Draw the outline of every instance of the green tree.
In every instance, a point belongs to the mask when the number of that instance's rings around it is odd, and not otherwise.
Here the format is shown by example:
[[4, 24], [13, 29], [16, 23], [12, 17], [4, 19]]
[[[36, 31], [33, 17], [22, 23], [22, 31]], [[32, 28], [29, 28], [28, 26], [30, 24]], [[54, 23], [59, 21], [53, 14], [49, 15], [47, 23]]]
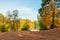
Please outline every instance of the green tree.
[[[45, 5], [49, 4], [51, 0], [42, 0], [42, 5], [41, 3], [42, 9], [41, 7], [38, 11], [41, 17], [43, 17]], [[45, 13], [46, 13], [46, 12], [45, 11]]]
[[43, 9], [41, 7], [38, 11], [41, 17], [43, 17]]
[[43, 8], [46, 4], [50, 4], [48, 3], [52, 0], [42, 0], [42, 6]]
[[40, 30], [48, 30], [48, 29], [40, 20], [39, 22]]

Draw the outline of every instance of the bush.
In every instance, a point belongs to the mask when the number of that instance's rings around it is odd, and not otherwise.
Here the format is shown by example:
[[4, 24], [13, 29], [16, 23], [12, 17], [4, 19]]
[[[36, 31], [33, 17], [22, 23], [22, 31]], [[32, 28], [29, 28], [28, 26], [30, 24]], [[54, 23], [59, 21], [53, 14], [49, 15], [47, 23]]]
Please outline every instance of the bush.
[[43, 23], [39, 21], [40, 30], [47, 30], [48, 29]]
[[2, 32], [4, 32], [8, 31], [8, 30], [5, 25], [2, 25], [0, 28], [1, 33]]
[[29, 25], [28, 24], [24, 24], [23, 28], [20, 30], [27, 30], [25, 31], [29, 30]]

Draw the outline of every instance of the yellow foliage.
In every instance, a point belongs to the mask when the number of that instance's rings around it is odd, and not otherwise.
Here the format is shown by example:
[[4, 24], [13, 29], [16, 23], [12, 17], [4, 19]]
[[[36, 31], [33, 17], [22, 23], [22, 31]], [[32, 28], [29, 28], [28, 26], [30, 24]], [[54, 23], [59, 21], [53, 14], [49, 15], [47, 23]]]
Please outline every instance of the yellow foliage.
[[56, 19], [55, 20], [55, 25], [59, 27], [60, 25], [60, 20]]
[[0, 26], [4, 25], [2, 24], [4, 23], [0, 22]]
[[[41, 21], [44, 23], [42, 24], [44, 24], [49, 28], [52, 22], [52, 15], [53, 11], [52, 10], [50, 11], [43, 16]], [[58, 16], [58, 12], [60, 12], [60, 9], [59, 11], [56, 7], [55, 14], [54, 13], [55, 17], [56, 18], [58, 19], [54, 19], [54, 22], [56, 26], [60, 26], [60, 21], [58, 17], [56, 16]]]
[[20, 22], [20, 26], [18, 30], [21, 30], [23, 27], [26, 22], [30, 27], [29, 30], [33, 30], [34, 28], [34, 22], [26, 19], [21, 19]]

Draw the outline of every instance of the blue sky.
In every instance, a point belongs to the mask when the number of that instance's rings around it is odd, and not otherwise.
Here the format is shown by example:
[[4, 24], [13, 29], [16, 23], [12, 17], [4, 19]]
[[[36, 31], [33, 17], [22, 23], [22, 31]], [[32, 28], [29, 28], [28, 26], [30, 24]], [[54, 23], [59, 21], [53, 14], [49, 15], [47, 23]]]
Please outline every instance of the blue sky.
[[0, 12], [4, 14], [5, 15], [6, 15], [6, 11], [10, 10], [11, 11], [15, 10], [15, 9], [19, 10], [19, 17], [24, 19], [37, 20], [38, 9], [41, 7], [41, 0], [0, 0]]

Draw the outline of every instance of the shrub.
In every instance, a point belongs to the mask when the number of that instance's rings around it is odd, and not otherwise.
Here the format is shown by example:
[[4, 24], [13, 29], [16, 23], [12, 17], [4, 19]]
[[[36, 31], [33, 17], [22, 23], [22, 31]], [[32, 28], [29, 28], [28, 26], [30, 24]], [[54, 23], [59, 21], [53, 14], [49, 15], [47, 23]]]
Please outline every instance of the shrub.
[[24, 24], [23, 28], [20, 30], [27, 30], [25, 31], [29, 30], [29, 25], [28, 24]]
[[5, 25], [2, 25], [0, 28], [1, 33], [2, 32], [4, 32], [8, 31], [8, 30]]
[[39, 21], [40, 30], [47, 30], [48, 29], [43, 23]]

